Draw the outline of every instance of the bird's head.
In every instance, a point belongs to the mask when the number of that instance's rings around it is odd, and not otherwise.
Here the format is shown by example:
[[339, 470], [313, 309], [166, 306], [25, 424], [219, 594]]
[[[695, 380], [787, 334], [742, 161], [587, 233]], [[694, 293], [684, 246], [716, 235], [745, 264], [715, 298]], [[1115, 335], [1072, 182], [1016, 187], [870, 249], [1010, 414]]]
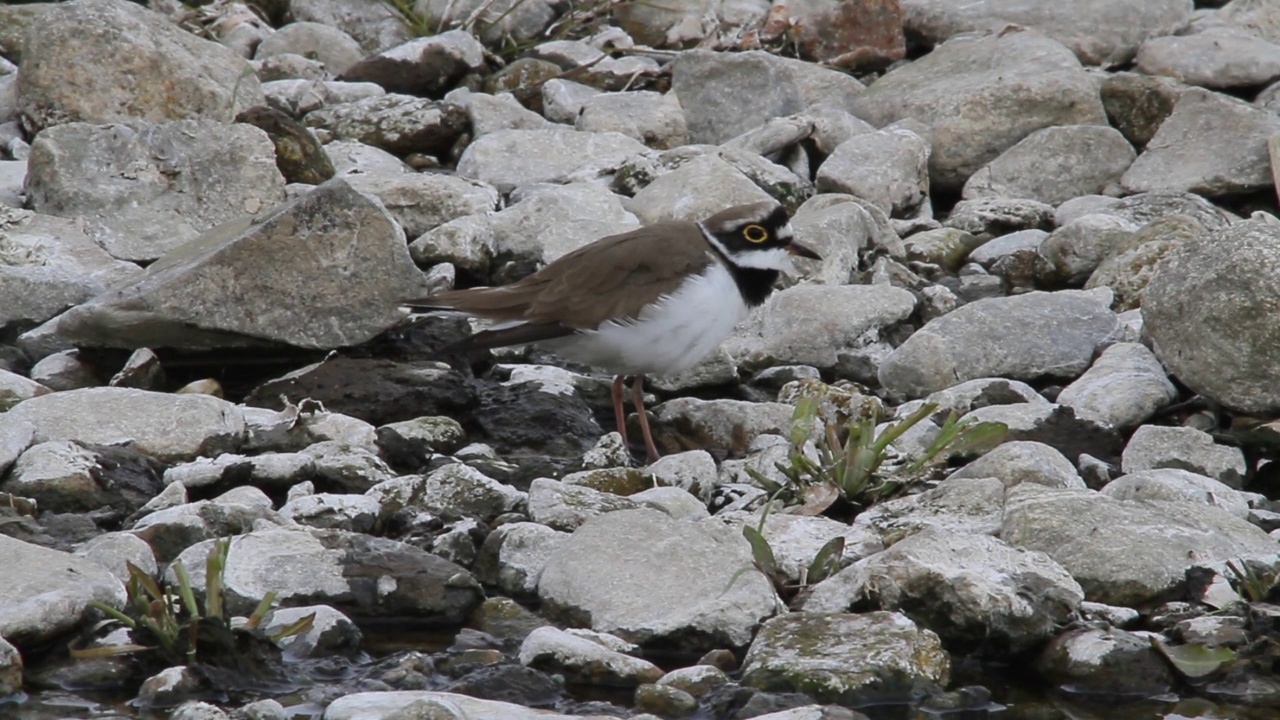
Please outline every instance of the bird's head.
[[781, 205], [771, 200], [728, 208], [711, 216], [699, 224], [707, 238], [715, 244], [728, 260], [738, 267], [789, 272], [792, 268], [792, 256], [821, 259], [816, 252], [795, 241], [787, 213]]

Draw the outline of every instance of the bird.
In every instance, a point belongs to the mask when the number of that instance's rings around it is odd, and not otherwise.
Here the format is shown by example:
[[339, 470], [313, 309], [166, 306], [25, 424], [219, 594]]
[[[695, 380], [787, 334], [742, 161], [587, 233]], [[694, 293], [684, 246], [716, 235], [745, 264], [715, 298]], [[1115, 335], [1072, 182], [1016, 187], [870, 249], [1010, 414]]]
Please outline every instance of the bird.
[[664, 221], [602, 238], [559, 257], [532, 274], [508, 285], [451, 290], [401, 303], [412, 311], [448, 310], [495, 322], [488, 327], [443, 350], [449, 353], [535, 343], [564, 358], [611, 372], [615, 421], [624, 445], [628, 447], [623, 388], [626, 376], [634, 376], [631, 390], [649, 464], [659, 458], [643, 403], [643, 385], [646, 375], [671, 375], [691, 368], [715, 350], [752, 309], [766, 301], [781, 273], [793, 271], [793, 256], [821, 260], [819, 254], [795, 240], [788, 214], [780, 204], [771, 200], [729, 207], [700, 221]]

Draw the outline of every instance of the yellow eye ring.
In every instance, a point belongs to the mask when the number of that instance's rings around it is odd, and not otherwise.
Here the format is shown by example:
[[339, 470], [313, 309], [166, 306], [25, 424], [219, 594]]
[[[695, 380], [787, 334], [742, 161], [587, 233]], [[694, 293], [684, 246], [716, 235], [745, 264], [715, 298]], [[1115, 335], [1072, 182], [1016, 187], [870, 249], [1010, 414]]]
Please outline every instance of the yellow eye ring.
[[754, 243], [764, 243], [769, 237], [769, 233], [767, 229], [759, 225], [751, 224], [743, 228], [742, 233], [743, 237], [749, 242]]

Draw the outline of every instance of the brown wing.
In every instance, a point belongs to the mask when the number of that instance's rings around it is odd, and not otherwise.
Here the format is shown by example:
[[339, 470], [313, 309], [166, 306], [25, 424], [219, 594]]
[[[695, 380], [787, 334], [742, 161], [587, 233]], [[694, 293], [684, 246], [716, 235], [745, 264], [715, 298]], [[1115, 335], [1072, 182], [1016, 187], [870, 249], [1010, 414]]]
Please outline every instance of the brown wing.
[[520, 330], [520, 338], [503, 344], [513, 344], [569, 334], [580, 330], [593, 329], [611, 318], [637, 317], [644, 305], [675, 291], [690, 273], [701, 271], [712, 261], [705, 241], [695, 223], [674, 222], [657, 224], [602, 239], [562, 256], [536, 273], [508, 286], [451, 291], [406, 304], [417, 307], [448, 308], [499, 321], [526, 321], [526, 325], [491, 332], [497, 334]]

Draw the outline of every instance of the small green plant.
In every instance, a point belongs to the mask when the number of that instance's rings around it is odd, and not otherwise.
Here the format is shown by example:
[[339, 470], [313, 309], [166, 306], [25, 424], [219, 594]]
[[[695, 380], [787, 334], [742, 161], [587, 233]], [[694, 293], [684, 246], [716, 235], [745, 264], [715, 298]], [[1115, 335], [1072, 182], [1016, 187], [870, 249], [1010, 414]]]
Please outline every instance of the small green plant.
[[1262, 572], [1242, 560], [1230, 560], [1226, 563], [1229, 570], [1234, 577], [1238, 592], [1251, 603], [1264, 602], [1280, 587], [1280, 577], [1275, 573]]
[[[891, 457], [891, 445], [913, 427], [937, 412], [937, 404], [925, 404], [905, 418], [891, 423], [877, 434], [876, 429], [879, 418], [874, 416], [851, 419], [843, 428], [820, 419], [819, 400], [807, 396], [798, 401], [792, 417], [788, 462], [776, 465], [787, 481], [783, 485], [752, 469], [747, 472], [768, 491], [792, 494], [812, 507], [810, 514], [822, 512], [841, 496], [855, 509], [894, 495], [917, 479], [923, 471], [942, 457], [976, 452], [993, 447], [1003, 441], [1008, 427], [1001, 422], [961, 422], [953, 411], [931, 444], [909, 465], [885, 471], [886, 463]], [[816, 451], [816, 460], [805, 454], [805, 447], [811, 439]]]
[[829, 577], [839, 570], [845, 547], [845, 538], [841, 536], [834, 537], [823, 545], [806, 567], [802, 569], [797, 583], [790, 583], [763, 532], [768, 515], [774, 501], [771, 499], [766, 505], [756, 526], [744, 525], [741, 532], [751, 547], [753, 560], [751, 564], [736, 571], [727, 584], [724, 593], [732, 588], [743, 574], [755, 570], [768, 579], [778, 596], [787, 604], [807, 588]]
[[[192, 664], [212, 659], [200, 656], [202, 649], [210, 650], [205, 655], [212, 655], [214, 648], [206, 648], [211, 637], [231, 638], [233, 631], [224, 609], [224, 579], [230, 540], [217, 539], [205, 562], [205, 594], [203, 606], [197, 602], [187, 569], [178, 560], [173, 567], [177, 587], [163, 587], [148, 573], [132, 563], [127, 563], [129, 578], [126, 584], [127, 603], [124, 613], [94, 599], [90, 605], [128, 627], [138, 639], [149, 644], [131, 644], [71, 650], [71, 656], [79, 659], [154, 651], [168, 664]], [[312, 612], [269, 637], [273, 642], [306, 632], [313, 625], [315, 617]], [[274, 602], [276, 592], [267, 593], [243, 626], [248, 631], [256, 630]]]

